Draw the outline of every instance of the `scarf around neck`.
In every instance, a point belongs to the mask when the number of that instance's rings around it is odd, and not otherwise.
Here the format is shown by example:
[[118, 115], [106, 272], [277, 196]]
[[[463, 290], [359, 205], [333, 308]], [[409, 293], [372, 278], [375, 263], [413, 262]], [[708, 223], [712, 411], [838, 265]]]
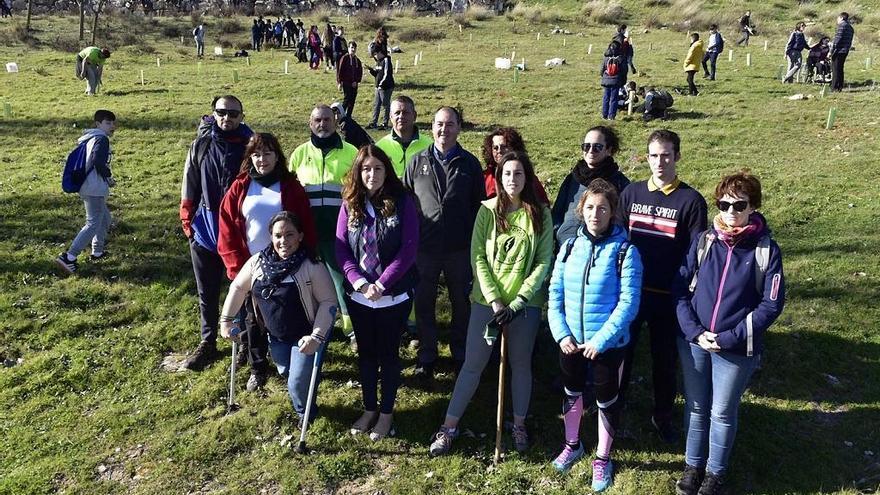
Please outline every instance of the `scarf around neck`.
[[281, 172], [278, 165], [271, 171], [269, 173], [261, 175], [257, 172], [255, 167], [252, 163], [248, 170], [248, 176], [254, 181], [266, 188], [268, 188], [279, 182], [281, 178]]
[[316, 147], [322, 150], [324, 154], [328, 153], [331, 148], [342, 148], [342, 140], [338, 133], [334, 132], [332, 135], [324, 138], [319, 137], [312, 132], [310, 139], [312, 144]]
[[608, 156], [594, 168], [589, 167], [583, 159], [579, 160], [572, 171], [573, 176], [581, 185], [586, 186], [595, 179], [600, 178], [607, 180], [619, 171], [619, 167], [611, 156]]
[[259, 265], [266, 285], [263, 289], [260, 294], [264, 299], [268, 299], [280, 285], [287, 276], [295, 274], [307, 257], [305, 249], [301, 246], [297, 251], [285, 259], [281, 258], [271, 244], [260, 252], [259, 261]]
[[743, 240], [763, 235], [766, 229], [766, 222], [762, 215], [757, 212], [750, 214], [747, 225], [740, 227], [733, 227], [726, 224], [722, 219], [721, 213], [716, 215], [713, 220], [713, 227], [719, 239], [723, 241], [730, 246], [732, 246]]

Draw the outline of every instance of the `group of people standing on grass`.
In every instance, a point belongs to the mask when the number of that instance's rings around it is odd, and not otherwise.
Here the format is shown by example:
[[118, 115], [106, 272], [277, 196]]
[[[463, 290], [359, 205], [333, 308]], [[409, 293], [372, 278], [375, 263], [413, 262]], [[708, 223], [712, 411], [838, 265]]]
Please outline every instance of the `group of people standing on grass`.
[[[217, 336], [242, 339], [237, 362], [250, 364], [249, 392], [264, 387], [271, 362], [286, 380], [291, 402], [301, 423], [315, 419], [305, 417], [311, 372], [337, 321], [355, 338], [363, 411], [351, 426], [351, 434], [368, 434], [374, 442], [395, 433], [393, 417], [402, 371], [399, 347], [413, 309], [419, 345], [413, 376], [430, 385], [439, 361], [436, 304], [442, 274], [451, 306], [449, 346], [457, 378], [444, 419], [428, 448], [432, 456], [448, 454], [460, 432], [460, 423], [496, 346], [503, 341], [510, 367], [513, 422], [511, 434], [515, 451], [527, 451], [530, 441], [526, 422], [531, 397], [533, 352], [546, 304], [550, 334], [559, 348], [558, 363], [562, 386], [563, 445], [552, 466], [564, 473], [587, 454], [579, 432], [588, 390], [596, 399], [598, 442], [592, 462], [592, 488], [601, 492], [613, 482], [612, 444], [619, 431], [637, 344], [645, 324], [649, 335], [654, 404], [650, 421], [664, 442], [675, 443], [681, 438], [673, 408], [679, 362], [684, 376], [686, 465], [676, 487], [678, 494], [719, 494], [726, 484], [741, 397], [760, 360], [766, 331], [782, 311], [785, 295], [781, 254], [761, 213], [762, 195], [759, 179], [744, 171], [724, 176], [713, 192], [718, 212], [709, 224], [703, 196], [680, 179], [677, 166], [683, 154], [677, 133], [656, 129], [646, 139], [650, 179], [631, 183], [613, 158], [622, 145], [614, 129], [599, 125], [588, 130], [579, 146], [579, 157], [551, 205], [518, 130], [504, 126], [489, 133], [483, 142], [483, 164], [457, 142], [463, 124], [458, 110], [444, 105], [433, 115], [430, 132], [418, 129], [415, 102], [402, 94], [391, 102], [392, 131], [377, 142], [357, 148], [341, 139], [333, 109], [319, 103], [308, 118], [310, 137], [287, 157], [276, 136], [247, 127], [241, 100], [231, 95], [215, 98], [188, 151], [184, 167], [180, 216], [189, 247], [199, 300], [201, 342], [180, 367], [200, 371], [219, 358]], [[109, 138], [115, 129], [115, 115], [101, 110], [88, 134], [89, 185], [80, 191], [89, 218], [75, 241], [55, 262], [71, 274], [76, 270], [76, 255], [91, 242], [93, 259], [105, 256], [106, 190], [111, 184]], [[232, 282], [219, 312], [225, 278]]]

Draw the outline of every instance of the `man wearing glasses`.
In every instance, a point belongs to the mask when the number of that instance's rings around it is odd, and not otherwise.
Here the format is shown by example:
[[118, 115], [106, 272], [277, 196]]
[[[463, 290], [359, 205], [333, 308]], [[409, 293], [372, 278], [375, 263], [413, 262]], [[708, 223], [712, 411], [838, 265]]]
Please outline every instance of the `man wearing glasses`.
[[184, 168], [180, 209], [180, 217], [184, 233], [189, 240], [192, 263], [198, 291], [201, 326], [201, 340], [198, 346], [180, 366], [185, 369], [201, 370], [218, 357], [216, 345], [221, 285], [225, 274], [225, 266], [217, 251], [220, 203], [228, 188], [238, 173], [246, 146], [252, 134], [252, 130], [242, 123], [244, 115], [241, 101], [235, 96], [228, 95], [215, 98], [212, 104], [213, 115], [204, 117], [198, 131], [198, 137], [190, 146]]
[[634, 354], [642, 324], [647, 323], [649, 331], [654, 395], [654, 408], [651, 420], [664, 443], [678, 442], [679, 433], [673, 420], [673, 408], [676, 391], [677, 339], [680, 333], [675, 304], [670, 292], [672, 282], [692, 240], [707, 228], [707, 205], [701, 194], [680, 180], [677, 175], [676, 163], [680, 160], [680, 138], [676, 133], [665, 129], [652, 132], [648, 139], [648, 162], [652, 175], [647, 181], [633, 182], [623, 191], [620, 201], [624, 225], [629, 231], [630, 241], [638, 248], [644, 269], [639, 313], [630, 328], [631, 336], [625, 356], [619, 398], [624, 398], [630, 379]]

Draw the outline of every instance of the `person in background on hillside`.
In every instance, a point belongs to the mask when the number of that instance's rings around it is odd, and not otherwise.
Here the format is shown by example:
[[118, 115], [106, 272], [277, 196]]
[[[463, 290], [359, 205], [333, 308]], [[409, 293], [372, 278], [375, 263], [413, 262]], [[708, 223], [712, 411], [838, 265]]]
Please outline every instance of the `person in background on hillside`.
[[370, 43], [368, 47], [368, 52], [371, 57], [375, 57], [375, 53], [379, 51], [384, 51], [385, 53], [389, 53], [388, 40], [388, 34], [384, 26], [380, 26], [377, 30], [374, 39]]
[[692, 240], [687, 254], [678, 271], [672, 288], [681, 330], [676, 340], [683, 373], [685, 404], [685, 425], [687, 436], [684, 473], [676, 484], [676, 493], [683, 495], [715, 495], [729, 492], [727, 484], [729, 462], [738, 426], [738, 407], [751, 377], [760, 362], [766, 332], [782, 311], [786, 300], [781, 250], [771, 237], [766, 218], [756, 211], [762, 204], [761, 184], [757, 178], [745, 171], [723, 177], [716, 187], [714, 196], [719, 210], [712, 223], [712, 227]]
[[332, 39], [332, 48], [334, 68], [341, 58], [348, 53], [348, 43], [344, 35], [344, 30], [342, 26], [337, 27], [335, 35]]
[[[271, 233], [267, 223], [278, 212], [289, 211], [297, 215], [301, 221], [300, 231], [305, 235], [303, 241], [312, 253], [316, 246], [316, 231], [307, 195], [294, 174], [287, 168], [287, 160], [276, 137], [269, 133], [255, 133], [251, 137], [245, 150], [238, 175], [229, 188], [220, 205], [217, 251], [224, 262], [228, 279], [233, 281], [248, 259], [271, 245]], [[249, 299], [245, 304], [244, 334], [237, 358], [239, 364], [250, 363], [251, 373], [245, 389], [252, 392], [265, 386], [268, 372], [267, 352], [268, 348], [265, 331], [261, 327], [253, 305]]]
[[342, 192], [344, 179], [351, 168], [358, 151], [354, 146], [344, 141], [338, 132], [336, 117], [332, 109], [325, 104], [317, 104], [310, 114], [308, 123], [310, 132], [309, 140], [297, 147], [291, 155], [290, 166], [308, 193], [318, 233], [318, 253], [329, 271], [337, 294], [343, 332], [349, 337], [353, 347], [355, 342], [351, 322], [345, 301], [344, 276], [336, 261], [335, 250], [336, 233], [335, 228], [342, 202]]
[[701, 62], [704, 73], [704, 78], [710, 80], [715, 80], [716, 76], [716, 64], [718, 56], [723, 52], [724, 46], [724, 38], [718, 30], [717, 24], [712, 24], [709, 28], [708, 46]]
[[305, 63], [309, 61], [308, 54], [308, 33], [304, 27], [301, 19], [298, 19], [296, 25], [296, 57], [298, 63]]
[[692, 42], [689, 49], [684, 62], [684, 70], [687, 75], [687, 81], [690, 96], [697, 96], [699, 93], [694, 81], [695, 74], [699, 69], [699, 65], [704, 55], [703, 42], [700, 40], [699, 33], [691, 33], [691, 38]]
[[199, 23], [199, 25], [194, 28], [192, 32], [193, 38], [196, 44], [198, 58], [203, 58], [204, 54], [204, 42], [205, 28], [203, 23]]
[[[370, 433], [371, 440], [376, 441], [394, 433], [392, 422], [397, 390], [401, 381], [400, 345], [403, 328], [411, 309], [418, 276], [415, 260], [418, 247], [419, 216], [415, 200], [393, 171], [392, 163], [381, 149], [372, 144], [361, 148], [345, 181], [342, 206], [337, 220], [335, 249], [337, 262], [345, 274], [346, 301], [357, 341], [358, 357], [364, 412], [351, 428], [351, 434]], [[381, 376], [382, 398], [378, 401], [378, 386]]]
[[357, 96], [359, 85], [363, 77], [363, 66], [361, 61], [356, 55], [358, 44], [353, 40], [347, 47], [347, 53], [341, 55], [337, 62], [337, 68], [336, 75], [338, 89], [342, 91], [344, 96], [343, 105], [348, 116], [353, 116], [353, 112]]
[[846, 12], [841, 12], [837, 20], [837, 30], [834, 38], [832, 42], [831, 55], [832, 74], [831, 91], [839, 92], [843, 90], [844, 84], [844, 65], [849, 52], [851, 48], [854, 37], [854, 30], [849, 21], [849, 14]]
[[625, 84], [627, 69], [626, 56], [623, 50], [623, 46], [617, 41], [612, 41], [609, 45], [604, 54], [602, 63], [600, 67], [600, 83], [603, 88], [603, 97], [601, 111], [602, 119], [607, 120], [614, 120], [616, 116], [618, 104], [617, 96], [620, 88]]
[[417, 114], [414, 102], [409, 96], [399, 95], [394, 98], [390, 105], [392, 129], [390, 133], [379, 140], [376, 144], [387, 154], [393, 165], [395, 174], [402, 178], [407, 165], [413, 156], [431, 146], [433, 142], [430, 133], [419, 133], [416, 123]]
[[823, 83], [827, 81], [828, 75], [831, 73], [829, 56], [830, 50], [830, 39], [826, 36], [822, 36], [818, 43], [811, 47], [808, 54], [806, 66], [807, 72], [807, 80], [813, 82], [816, 77], [820, 78]]
[[100, 48], [92, 46], [85, 48], [78, 53], [76, 57], [76, 77], [81, 80], [85, 79], [87, 84], [85, 93], [88, 95], [95, 95], [102, 84], [102, 79], [103, 67], [106, 61], [111, 56], [111, 51], [106, 48]]
[[672, 131], [661, 129], [653, 132], [648, 136], [647, 157], [652, 176], [646, 181], [635, 182], [626, 187], [621, 195], [621, 214], [632, 244], [638, 248], [643, 264], [643, 281], [639, 312], [631, 327], [621, 382], [621, 398], [625, 397], [629, 386], [636, 349], [643, 324], [647, 323], [650, 339], [654, 404], [651, 422], [664, 442], [674, 445], [681, 436], [673, 420], [673, 411], [676, 393], [676, 343], [680, 330], [675, 311], [675, 302], [670, 292], [675, 274], [691, 243], [706, 227], [707, 207], [702, 195], [678, 178], [676, 163], [681, 160], [680, 137]]
[[644, 96], [645, 100], [643, 116], [643, 121], [648, 122], [655, 119], [667, 120], [669, 113], [669, 109], [674, 105], [674, 99], [672, 95], [669, 91], [651, 86], [646, 88]]
[[468, 296], [473, 280], [470, 259], [471, 238], [475, 219], [481, 202], [486, 197], [479, 160], [457, 143], [462, 123], [461, 114], [453, 107], [443, 106], [435, 114], [432, 126], [434, 141], [433, 145], [416, 154], [407, 164], [403, 182], [418, 199], [420, 206], [420, 242], [417, 261], [420, 279], [416, 292], [415, 307], [418, 332], [420, 340], [415, 375], [424, 385], [433, 382], [435, 364], [438, 358], [438, 331], [436, 309], [440, 274], [444, 275], [451, 308], [451, 322], [449, 327], [451, 355], [457, 370], [465, 360], [465, 344], [470, 311]]
[[[390, 117], [390, 109], [391, 97], [395, 84], [392, 61], [388, 53], [382, 50], [376, 50], [374, 57], [377, 63], [376, 68], [369, 68], [370, 73], [375, 77], [375, 93], [373, 107], [373, 114], [370, 122], [367, 126], [367, 129], [378, 129], [383, 130], [387, 128]], [[384, 118], [382, 124], [377, 127], [379, 117], [381, 109], [384, 109]]]
[[12, 17], [12, 0], [0, 0], [0, 17]]
[[77, 257], [82, 250], [91, 245], [91, 261], [102, 260], [109, 254], [104, 250], [106, 238], [112, 219], [107, 203], [110, 188], [115, 185], [110, 164], [112, 156], [110, 140], [116, 129], [116, 115], [108, 110], [97, 110], [94, 115], [94, 128], [86, 130], [78, 141], [78, 145], [86, 142], [86, 166], [87, 174], [80, 188], [79, 193], [85, 207], [86, 221], [68, 249], [56, 258], [57, 265], [68, 274], [73, 274], [78, 268]]
[[[336, 312], [336, 298], [332, 282], [327, 270], [304, 241], [302, 220], [292, 212], [282, 211], [269, 218], [270, 245], [252, 256], [244, 263], [231, 285], [223, 306], [220, 331], [223, 338], [234, 338], [231, 332], [243, 303], [248, 299], [257, 307], [268, 335], [271, 355], [279, 374], [286, 379], [288, 392], [294, 411], [299, 419], [299, 428], [303, 427], [306, 421], [305, 414], [316, 352], [329, 341]], [[312, 407], [308, 422], [313, 421], [317, 413], [317, 407]], [[317, 380], [313, 400], [317, 399]], [[320, 379], [320, 362], [318, 371]]]
[[541, 310], [547, 299], [543, 286], [551, 268], [553, 248], [551, 219], [547, 206], [536, 197], [534, 183], [537, 179], [531, 162], [524, 152], [510, 152], [503, 156], [495, 170], [497, 196], [482, 202], [475, 221], [470, 249], [471, 265], [475, 273], [468, 326], [465, 359], [456, 381], [443, 424], [432, 440], [429, 454], [436, 456], [448, 453], [458, 433], [459, 422], [478, 387], [482, 373], [490, 359], [495, 341], [502, 332], [510, 366], [513, 419], [512, 436], [516, 452], [525, 452], [530, 444], [525, 422], [531, 397], [532, 383], [532, 354], [541, 317]]
[[795, 76], [801, 68], [802, 64], [802, 51], [808, 47], [804, 33], [806, 25], [804, 22], [798, 22], [791, 33], [788, 41], [786, 47], [785, 55], [788, 61], [788, 69], [783, 79], [783, 83], [792, 83]]
[[619, 194], [631, 182], [620, 170], [620, 166], [614, 161], [614, 156], [620, 149], [619, 137], [613, 128], [605, 126], [594, 126], [587, 131], [580, 147], [582, 154], [568, 175], [563, 179], [551, 211], [555, 239], [557, 248], [577, 235], [583, 221], [581, 213], [576, 208], [591, 182], [600, 178], [612, 184]]
[[262, 44], [262, 26], [258, 20], [254, 18], [253, 26], [251, 27], [252, 45], [252, 50], [259, 52], [261, 48]]
[[[494, 198], [497, 193], [495, 176], [498, 164], [503, 156], [510, 152], [518, 152], [527, 154], [525, 144], [517, 129], [510, 127], [502, 127], [494, 130], [485, 136], [483, 143], [482, 153], [485, 164], [483, 171], [487, 199]], [[535, 179], [532, 183], [535, 189], [535, 195], [541, 204], [549, 207], [550, 202], [546, 192], [539, 178], [535, 174]]]
[[311, 70], [317, 70], [320, 66], [323, 56], [323, 52], [321, 46], [321, 39], [316, 25], [312, 25], [308, 34], [307, 44], [309, 51], [309, 62]]
[[617, 97], [618, 103], [618, 108], [628, 108], [631, 102], [634, 109], [639, 101], [639, 97], [638, 95], [639, 91], [635, 81], [630, 80], [623, 86], [619, 88]]
[[626, 84], [629, 72], [636, 76], [638, 73], [634, 65], [634, 48], [631, 43], [630, 35], [626, 24], [620, 24], [617, 29], [617, 32], [611, 41], [617, 41], [621, 46], [621, 52], [625, 59], [628, 70], [623, 79], [621, 85]]
[[334, 102], [330, 106], [335, 115], [338, 127], [338, 131], [342, 136], [344, 141], [359, 149], [364, 146], [369, 144], [373, 144], [373, 139], [352, 117], [347, 114], [342, 103]]
[[237, 97], [230, 95], [214, 98], [212, 102], [213, 118], [203, 118], [199, 127], [198, 136], [189, 147], [184, 167], [181, 192], [180, 216], [183, 232], [188, 240], [198, 294], [201, 327], [199, 344], [181, 365], [181, 369], [201, 370], [219, 357], [216, 346], [220, 292], [225, 270], [223, 260], [217, 252], [219, 232], [219, 214], [223, 197], [239, 172], [247, 143], [253, 133], [249, 127], [242, 123], [244, 117], [242, 103]]
[[750, 37], [753, 33], [753, 28], [751, 24], [751, 12], [747, 10], [739, 20], [740, 29], [742, 33], [742, 37], [737, 41], [737, 45], [744, 46], [748, 46]]
[[611, 459], [611, 447], [620, 422], [622, 402], [619, 398], [621, 372], [630, 332], [629, 326], [638, 313], [642, 278], [642, 265], [638, 249], [628, 243], [626, 229], [617, 223], [618, 195], [616, 187], [603, 179], [596, 179], [589, 185], [576, 206], [577, 215], [580, 221], [576, 237], [570, 238], [559, 250], [550, 283], [548, 307], [548, 317], [551, 334], [560, 348], [559, 359], [565, 396], [563, 402], [564, 444], [562, 450], [552, 463], [559, 472], [567, 472], [586, 452], [578, 434], [584, 409], [583, 396], [588, 378], [595, 391], [598, 414], [598, 441], [595, 459], [592, 463], [592, 491], [601, 492], [611, 486], [615, 467]]
[[322, 39], [323, 41], [323, 52], [327, 70], [335, 70], [335, 63], [336, 61], [334, 57], [335, 53], [333, 47], [333, 43], [336, 36], [336, 31], [332, 25], [328, 22], [326, 25], [324, 35]]
[[294, 22], [290, 16], [286, 16], [288, 17], [284, 20], [283, 29], [284, 27], [282, 42], [285, 47], [290, 47], [294, 41], [296, 36], [296, 26]]
[[275, 45], [280, 48], [282, 46], [283, 34], [284, 29], [283, 26], [283, 18], [278, 18], [274, 24], [272, 30], [273, 37]]

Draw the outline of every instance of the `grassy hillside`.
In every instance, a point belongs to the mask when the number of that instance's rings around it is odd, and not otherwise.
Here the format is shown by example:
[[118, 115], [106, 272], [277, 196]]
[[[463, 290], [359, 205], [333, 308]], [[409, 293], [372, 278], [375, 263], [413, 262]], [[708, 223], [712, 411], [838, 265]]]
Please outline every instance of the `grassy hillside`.
[[[19, 44], [12, 25], [2, 20], [0, 61], [17, 61], [22, 72], [0, 75], [0, 104], [9, 103], [11, 114], [0, 121], [0, 274], [0, 494], [96, 493], [560, 493], [587, 490], [590, 464], [582, 461], [568, 476], [558, 476], [548, 464], [562, 440], [558, 397], [548, 386], [556, 372], [555, 350], [547, 335], [541, 336], [530, 422], [534, 445], [525, 456], [509, 455], [497, 470], [488, 470], [492, 454], [497, 371], [489, 369], [462, 426], [474, 435], [456, 442], [453, 456], [429, 459], [428, 440], [442, 419], [454, 379], [445, 362], [436, 390], [402, 387], [395, 421], [400, 436], [374, 444], [346, 433], [360, 406], [355, 357], [342, 342], [332, 344], [320, 391], [321, 415], [310, 434], [311, 457], [295, 456], [289, 436], [298, 436], [283, 383], [271, 379], [264, 395], [243, 393], [247, 371], [238, 373], [240, 412], [225, 416], [229, 359], [198, 374], [161, 372], [162, 358], [197, 344], [197, 303], [187, 247], [176, 218], [184, 153], [214, 94], [235, 93], [244, 103], [247, 123], [258, 130], [275, 132], [288, 152], [308, 137], [306, 119], [314, 102], [341, 99], [331, 75], [295, 64], [292, 52], [271, 50], [242, 59], [208, 57], [199, 65], [179, 36], [190, 28], [189, 18], [165, 18], [150, 22], [113, 17], [101, 36], [117, 49], [105, 70], [103, 95], [84, 98], [83, 84], [72, 77], [75, 18], [36, 18], [36, 40]], [[734, 61], [720, 58], [718, 82], [699, 81], [701, 97], [677, 96], [671, 121], [649, 125], [623, 115], [614, 125], [624, 140], [617, 160], [632, 180], [648, 178], [644, 141], [651, 130], [665, 124], [683, 137], [681, 176], [708, 197], [722, 174], [747, 166], [764, 181], [764, 211], [784, 254], [789, 298], [785, 312], [768, 336], [763, 368], [746, 394], [732, 466], [737, 493], [852, 493], [876, 491], [880, 485], [880, 349], [878, 295], [878, 165], [877, 62], [867, 71], [864, 58], [878, 59], [868, 28], [857, 27], [860, 42], [847, 63], [848, 92], [821, 98], [818, 85], [782, 86], [777, 79], [785, 33], [755, 38], [750, 49], [737, 48], [726, 31]], [[501, 124], [519, 127], [551, 196], [580, 153], [579, 142], [587, 128], [599, 123], [598, 58], [611, 30], [584, 21], [576, 4], [560, 4], [495, 19], [466, 18], [461, 34], [454, 19], [399, 16], [387, 21], [393, 44], [402, 44], [397, 90], [416, 99], [422, 129], [439, 104], [461, 105], [468, 124], [460, 141], [476, 153], [487, 130]], [[97, 108], [111, 108], [119, 117], [113, 166], [119, 183], [109, 201], [115, 220], [108, 247], [114, 257], [99, 263], [83, 262], [77, 277], [61, 278], [50, 261], [70, 242], [83, 221], [78, 197], [59, 192], [59, 165]], [[683, 461], [683, 445], [668, 447], [657, 440], [649, 425], [650, 391], [647, 349], [640, 349], [627, 424], [638, 438], [616, 442], [614, 455], [621, 465], [612, 493], [669, 494]], [[638, 84], [684, 87], [685, 34], [674, 29], [642, 29], [634, 28]], [[513, 73], [493, 69], [493, 59], [513, 52], [529, 66], [514, 83]], [[208, 19], [207, 46], [210, 51], [229, 22]], [[366, 123], [372, 99], [365, 87], [358, 100], [355, 118]], [[758, 19], [775, 19], [782, 27], [795, 18], [756, 5]], [[348, 38], [366, 42], [370, 32], [352, 19]], [[596, 441], [594, 418], [586, 418], [583, 437], [589, 446]], [[568, 61], [562, 68], [544, 69], [543, 60], [558, 56]], [[247, 33], [223, 33], [225, 43], [246, 43]], [[837, 121], [829, 131], [824, 128], [831, 107], [837, 108]], [[636, 16], [646, 15], [646, 6], [624, 2]], [[576, 34], [550, 35], [554, 23]], [[814, 3], [817, 12], [845, 5]], [[812, 95], [809, 100], [788, 100], [794, 92]], [[666, 16], [677, 7], [657, 2]], [[290, 75], [283, 75], [284, 60], [290, 60]], [[562, 19], [547, 19], [557, 8]]]

